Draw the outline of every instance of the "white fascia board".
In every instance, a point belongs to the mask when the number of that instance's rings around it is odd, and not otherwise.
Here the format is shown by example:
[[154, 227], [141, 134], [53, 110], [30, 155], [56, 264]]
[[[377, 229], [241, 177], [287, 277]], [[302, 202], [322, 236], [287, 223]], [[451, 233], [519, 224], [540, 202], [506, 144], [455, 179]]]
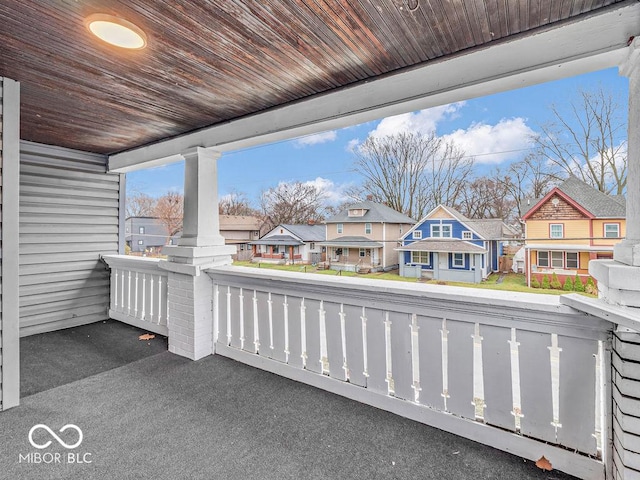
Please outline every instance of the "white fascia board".
[[620, 65], [628, 55], [627, 41], [630, 37], [640, 33], [640, 3], [626, 2], [620, 7], [615, 7], [530, 34], [464, 52], [447, 59], [432, 61], [420, 66], [292, 103], [257, 114], [208, 127], [197, 131], [113, 155], [109, 159], [109, 171], [121, 173], [171, 163], [182, 159], [181, 153], [198, 146], [222, 152], [227, 152], [349, 126], [381, 118], [492, 94]]

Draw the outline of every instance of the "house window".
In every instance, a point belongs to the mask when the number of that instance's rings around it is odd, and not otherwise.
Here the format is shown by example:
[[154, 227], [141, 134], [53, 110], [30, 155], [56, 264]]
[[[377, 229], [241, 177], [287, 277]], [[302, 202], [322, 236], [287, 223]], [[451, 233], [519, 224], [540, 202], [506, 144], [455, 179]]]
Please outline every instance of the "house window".
[[547, 251], [538, 251], [538, 266], [541, 267], [546, 267], [548, 268], [550, 264], [549, 261], [549, 252]]
[[464, 254], [462, 253], [453, 253], [453, 267], [456, 267], [461, 268], [465, 266], [465, 261]]
[[472, 236], [472, 232], [470, 231], [463, 231], [462, 234], [462, 239], [467, 240], [469, 240], [473, 238]]
[[579, 256], [578, 252], [567, 252], [566, 255], [566, 268], [569, 269], [578, 269], [579, 267]]
[[619, 238], [620, 236], [620, 225], [617, 223], [605, 223], [604, 226], [604, 237], [607, 238]]
[[311, 242], [313, 243], [310, 243], [310, 250], [315, 250], [316, 248], [315, 243]]
[[344, 248], [343, 253], [344, 256], [347, 257], [349, 256], [349, 248]]
[[366, 256], [366, 249], [364, 248], [360, 248], [359, 251], [359, 257], [363, 258], [364, 257]]
[[562, 238], [564, 237], [563, 230], [563, 224], [550, 224], [550, 238]]
[[337, 230], [337, 234], [342, 234], [343, 232], [343, 225], [342, 223], [338, 223], [336, 226]]
[[422, 231], [420, 230], [414, 230], [412, 234], [413, 239], [421, 239], [422, 237]]
[[552, 268], [564, 268], [564, 257], [563, 252], [558, 251], [555, 251], [551, 252], [551, 264]]
[[144, 241], [142, 240], [138, 240], [138, 245], [144, 245]]
[[451, 233], [451, 224], [436, 224], [431, 226], [431, 237], [442, 238], [451, 238], [452, 234]]
[[429, 252], [413, 251], [411, 253], [411, 262], [414, 263], [418, 264], [429, 265], [430, 263], [430, 259]]
[[173, 245], [174, 244], [174, 240], [173, 239], [169, 239], [169, 245]]
[[372, 232], [372, 224], [370, 223], [365, 223], [365, 234], [371, 234]]
[[139, 234], [145, 234], [145, 227], [141, 226], [140, 228], [139, 226]]

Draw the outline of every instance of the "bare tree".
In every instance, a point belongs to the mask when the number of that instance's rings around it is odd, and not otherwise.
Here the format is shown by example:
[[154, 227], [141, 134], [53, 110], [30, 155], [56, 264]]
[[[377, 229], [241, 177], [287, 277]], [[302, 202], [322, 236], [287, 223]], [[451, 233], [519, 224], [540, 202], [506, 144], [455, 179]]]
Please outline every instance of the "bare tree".
[[381, 138], [369, 137], [355, 152], [354, 168], [364, 177], [361, 194], [386, 205], [413, 218], [420, 218], [440, 203], [454, 205], [464, 187], [464, 180], [470, 174], [473, 162], [471, 158], [467, 158], [459, 148], [434, 134], [424, 135], [413, 133], [401, 133]]
[[219, 213], [223, 215], [252, 216], [256, 215], [259, 213], [252, 207], [250, 202], [245, 194], [235, 190], [219, 199]]
[[298, 182], [282, 183], [263, 192], [261, 198], [261, 208], [266, 222], [271, 229], [279, 224], [294, 224], [322, 221], [324, 211], [323, 202], [325, 198], [324, 193], [313, 185]]
[[182, 230], [183, 226], [183, 212], [184, 198], [182, 194], [171, 191], [170, 190], [168, 193], [157, 199], [154, 215], [165, 227], [167, 231], [167, 243], [169, 243], [169, 239]]
[[126, 196], [126, 214], [127, 218], [132, 217], [138, 217], [153, 216], [156, 202], [156, 200], [148, 195], [141, 192], [134, 191]]
[[509, 177], [502, 175], [500, 171], [496, 170], [493, 177], [480, 177], [469, 182], [463, 191], [460, 196], [461, 199], [457, 206], [461, 213], [470, 218], [482, 219], [489, 218], [500, 218], [509, 223], [515, 220], [515, 202], [509, 191], [511, 185]]
[[570, 103], [570, 113], [565, 114], [555, 105], [550, 106], [554, 120], [541, 128], [541, 133], [534, 138], [540, 154], [563, 170], [568, 175], [574, 175], [601, 191], [607, 193], [620, 195], [624, 193], [626, 188], [627, 166], [626, 141], [620, 139], [626, 139], [626, 121], [623, 110], [612, 94], [601, 87], [595, 91], [580, 91], [577, 99]]

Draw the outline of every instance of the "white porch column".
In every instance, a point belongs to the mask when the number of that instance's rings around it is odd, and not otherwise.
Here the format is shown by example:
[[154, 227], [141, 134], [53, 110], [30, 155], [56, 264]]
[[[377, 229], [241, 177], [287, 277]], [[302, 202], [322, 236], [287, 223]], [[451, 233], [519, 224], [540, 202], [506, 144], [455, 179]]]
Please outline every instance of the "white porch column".
[[598, 280], [598, 286], [600, 297], [608, 303], [632, 307], [640, 307], [640, 38], [636, 37], [629, 47], [629, 52], [626, 60], [620, 67], [620, 73], [629, 78], [628, 148], [627, 156], [628, 162], [626, 205], [626, 239], [614, 247], [614, 260], [594, 260], [589, 263], [589, 273]]
[[219, 230], [217, 174], [217, 160], [221, 155], [217, 152], [198, 147], [184, 153], [185, 165], [183, 229], [182, 236], [177, 246], [167, 246], [162, 250], [168, 254], [168, 259], [159, 263], [162, 268], [169, 271], [168, 284], [169, 305], [168, 310], [169, 351], [196, 360], [214, 353], [214, 338], [212, 281], [202, 270], [215, 266], [232, 264], [231, 256], [236, 250], [234, 246], [226, 246]]

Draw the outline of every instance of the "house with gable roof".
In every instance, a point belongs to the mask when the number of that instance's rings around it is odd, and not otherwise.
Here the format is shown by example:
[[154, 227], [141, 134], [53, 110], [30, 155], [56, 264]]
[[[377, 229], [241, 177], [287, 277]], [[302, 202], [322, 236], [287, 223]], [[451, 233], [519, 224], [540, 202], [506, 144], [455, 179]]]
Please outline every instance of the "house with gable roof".
[[325, 226], [318, 224], [281, 224], [272, 229], [261, 238], [250, 243], [253, 250], [252, 261], [270, 263], [317, 263], [323, 260], [323, 248], [319, 243], [325, 240]]
[[522, 220], [525, 226], [525, 266], [528, 286], [534, 276], [540, 281], [544, 275], [551, 276], [554, 272], [562, 283], [566, 277], [581, 276], [584, 283], [589, 276], [588, 265], [591, 259], [608, 259], [613, 257], [613, 247], [626, 235], [626, 199], [622, 196], [614, 196], [603, 193], [575, 177], [571, 176], [540, 199], [532, 202], [529, 210], [523, 215]]
[[336, 270], [359, 271], [385, 271], [398, 268], [398, 258], [395, 249], [398, 245], [399, 238], [415, 224], [415, 220], [385, 205], [368, 200], [353, 204], [325, 221], [326, 227], [326, 240], [320, 244], [327, 249], [327, 267]]
[[498, 270], [499, 258], [503, 253], [504, 241], [517, 237], [517, 232], [499, 219], [469, 219], [450, 206], [440, 205], [430, 212], [401, 238], [402, 245], [396, 249], [399, 253], [400, 275], [407, 277], [423, 277], [440, 280], [479, 283], [491, 273]]

